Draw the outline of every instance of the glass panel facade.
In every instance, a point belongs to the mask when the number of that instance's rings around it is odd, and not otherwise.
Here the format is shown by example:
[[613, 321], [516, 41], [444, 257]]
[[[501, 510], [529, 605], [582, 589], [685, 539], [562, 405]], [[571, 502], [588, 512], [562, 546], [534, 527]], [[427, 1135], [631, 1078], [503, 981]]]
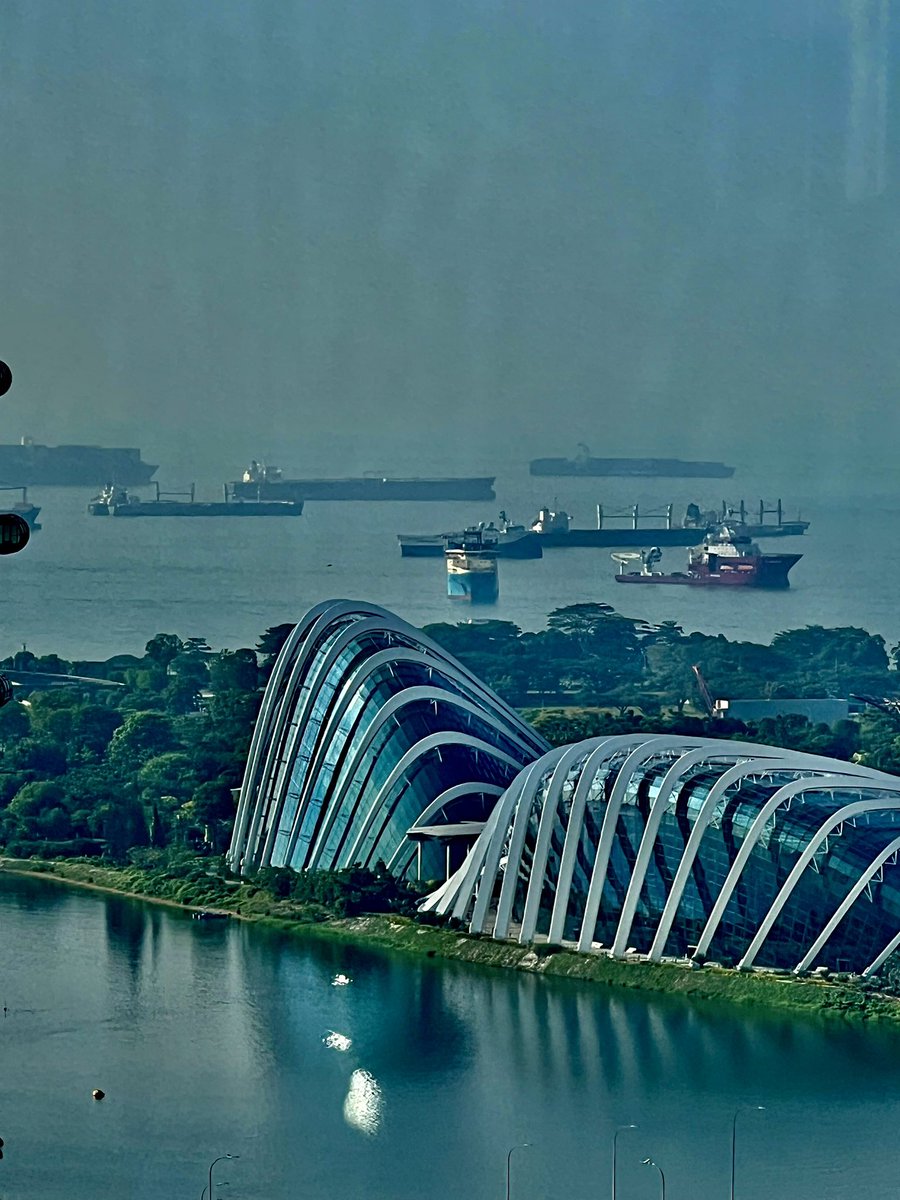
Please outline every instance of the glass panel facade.
[[[634, 747], [610, 755], [588, 782], [582, 778], [589, 756], [581, 756], [550, 798], [548, 769], [531, 799], [524, 846], [516, 861], [503, 864], [517, 875], [511, 930], [519, 929], [525, 912], [542, 813], [548, 801], [554, 808], [547, 854], [534, 885], [541, 895], [534, 937], [548, 936], [558, 888], [565, 889], [563, 940], [625, 953], [628, 948], [657, 957], [691, 955], [746, 966], [796, 969], [827, 931], [823, 945], [806, 965], [863, 972], [900, 930], [900, 866], [894, 842], [900, 840], [900, 780], [872, 771], [766, 747], [757, 760], [752, 746], [708, 741], [708, 758], [694, 744], [673, 750], [666, 739], [635, 735]], [[586, 929], [588, 899], [600, 845], [609, 845], [605, 874], [594, 883], [600, 894], [596, 920]], [[587, 798], [576, 828], [571, 828], [572, 803], [580, 785]], [[567, 839], [576, 850], [571, 877], [560, 871]], [[510, 854], [510, 828], [493, 835], [503, 839], [501, 861]], [[461, 896], [448, 887], [439, 904], [457, 906]], [[489, 839], [485, 834], [473, 851], [488, 860]], [[480, 881], [497, 895], [502, 871], [496, 879]], [[723, 781], [724, 773], [739, 764], [742, 770]]]
[[[900, 838], [900, 781], [865, 768], [752, 745], [635, 734], [589, 743], [558, 771], [559, 755], [465, 668], [409, 626], [377, 608], [336, 602], [314, 608], [290, 637], [267, 687], [241, 793], [229, 860], [247, 873], [265, 865], [328, 868], [385, 862], [398, 872], [441, 878], [471, 851], [482, 868], [458, 872], [433, 904], [472, 912], [476, 886], [489, 889], [487, 929], [492, 928], [503, 879], [512, 871], [510, 931], [523, 939], [548, 937], [556, 913], [554, 935], [587, 948], [600, 944], [618, 955], [630, 947], [653, 957], [691, 955], [749, 966], [796, 968], [799, 962], [861, 972], [876, 959], [900, 929], [900, 868], [893, 842]], [[525, 767], [547, 754], [520, 804], [524, 839], [510, 862], [513, 821], [477, 836], [501, 795]], [[594, 870], [596, 917], [586, 923]], [[427, 832], [409, 834], [427, 811]]]
[[[264, 865], [330, 868], [392, 860], [396, 869], [421, 869], [428, 878], [444, 874], [447, 847], [443, 838], [424, 839], [420, 852], [407, 833], [437, 796], [460, 784], [465, 790], [428, 824], [484, 823], [499, 793], [509, 785], [521, 768], [547, 750], [546, 743], [461, 665], [401, 621], [380, 610], [335, 604], [314, 610], [298, 630], [269, 683], [259, 717], [262, 745], [248, 763], [229, 860], [247, 872]], [[474, 838], [474, 832], [462, 849], [453, 846], [455, 863]], [[491, 785], [493, 792], [481, 792], [478, 785]]]

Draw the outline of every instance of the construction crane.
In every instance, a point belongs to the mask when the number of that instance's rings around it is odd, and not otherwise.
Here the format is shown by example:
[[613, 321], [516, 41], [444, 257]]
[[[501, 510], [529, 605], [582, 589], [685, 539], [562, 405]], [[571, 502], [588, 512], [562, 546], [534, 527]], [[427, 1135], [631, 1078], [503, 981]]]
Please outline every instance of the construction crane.
[[896, 725], [900, 726], [900, 699], [894, 698], [879, 698], [868, 695], [851, 694], [850, 699], [860, 702], [879, 711], [890, 718]]
[[707, 683], [703, 675], [699, 664], [693, 664], [691, 668], [694, 675], [703, 706], [708, 716], [713, 718], [716, 714], [716, 707]]

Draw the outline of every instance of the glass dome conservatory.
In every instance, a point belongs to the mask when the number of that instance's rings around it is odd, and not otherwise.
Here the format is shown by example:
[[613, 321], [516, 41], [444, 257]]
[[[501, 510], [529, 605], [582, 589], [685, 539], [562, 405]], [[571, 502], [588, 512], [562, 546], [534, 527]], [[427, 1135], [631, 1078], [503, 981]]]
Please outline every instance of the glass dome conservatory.
[[522, 767], [548, 747], [510, 708], [447, 653], [410, 626], [380, 608], [335, 601], [314, 608], [290, 635], [275, 664], [257, 722], [241, 792], [229, 856], [231, 867], [247, 872], [265, 866], [290, 866], [296, 870], [384, 863], [397, 874], [441, 879], [461, 859], [504, 790]]
[[292, 630], [274, 666], [254, 732], [228, 857], [231, 867], [247, 874], [267, 865], [309, 869], [384, 864], [398, 876], [444, 880], [422, 907], [459, 920], [474, 932], [528, 944], [543, 941], [624, 958], [628, 954], [806, 971], [818, 967], [872, 974], [900, 944], [900, 779], [853, 764], [749, 743], [642, 733], [600, 738], [552, 750], [516, 713], [449, 654], [409, 625], [377, 607], [336, 600], [316, 607]]
[[465, 920], [470, 930], [527, 943], [544, 940], [587, 951], [604, 949], [615, 957], [637, 952], [657, 961], [664, 957], [714, 959], [748, 969], [756, 965], [803, 972], [817, 966], [872, 974], [900, 942], [900, 779], [851, 764], [749, 743], [639, 734], [592, 740], [552, 751], [524, 769], [500, 799], [466, 862], [426, 903], [427, 908]]

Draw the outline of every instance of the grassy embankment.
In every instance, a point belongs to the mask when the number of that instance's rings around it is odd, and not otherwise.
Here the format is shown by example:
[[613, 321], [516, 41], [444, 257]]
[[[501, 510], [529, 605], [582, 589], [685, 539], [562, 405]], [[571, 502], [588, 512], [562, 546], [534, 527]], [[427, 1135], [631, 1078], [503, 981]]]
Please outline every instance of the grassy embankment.
[[752, 1006], [760, 1010], [830, 1015], [900, 1024], [900, 1000], [851, 983], [746, 973], [716, 968], [692, 970], [673, 964], [624, 962], [547, 947], [529, 948], [419, 923], [407, 917], [391, 914], [336, 917], [320, 906], [276, 899], [250, 882], [234, 886], [200, 864], [186, 875], [131, 867], [115, 868], [87, 862], [0, 859], [0, 869], [181, 907], [219, 910], [301, 936], [343, 941], [420, 957], [441, 958], [587, 981], [598, 984]]

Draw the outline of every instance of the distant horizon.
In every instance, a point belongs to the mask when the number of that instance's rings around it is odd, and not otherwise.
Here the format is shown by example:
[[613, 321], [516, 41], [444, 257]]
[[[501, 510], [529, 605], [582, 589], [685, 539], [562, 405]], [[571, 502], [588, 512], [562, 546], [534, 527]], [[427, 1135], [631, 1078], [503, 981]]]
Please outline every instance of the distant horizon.
[[347, 458], [346, 470], [477, 472], [503, 455], [571, 454], [582, 439], [600, 453], [765, 462], [791, 475], [802, 462], [836, 478], [890, 467], [900, 435], [900, 351], [895, 334], [898, 121], [891, 72], [899, 35], [873, 0], [804, 6], [701, 4], [688, 13], [626, 0], [599, 8], [579, 0], [506, 7], [465, 0], [451, 9], [411, 0], [368, 6], [346, 0], [269, 12], [246, 0], [230, 11], [157, 1], [133, 13], [104, 0], [57, 21], [50, 0], [9, 0], [0, 15], [8, 109], [0, 198], [6, 291], [0, 298], [0, 355], [12, 364], [16, 383], [0, 409], [3, 440], [140, 446], [149, 460], [219, 474], [251, 457], [272, 456], [291, 471], [309, 471], [322, 455]]

